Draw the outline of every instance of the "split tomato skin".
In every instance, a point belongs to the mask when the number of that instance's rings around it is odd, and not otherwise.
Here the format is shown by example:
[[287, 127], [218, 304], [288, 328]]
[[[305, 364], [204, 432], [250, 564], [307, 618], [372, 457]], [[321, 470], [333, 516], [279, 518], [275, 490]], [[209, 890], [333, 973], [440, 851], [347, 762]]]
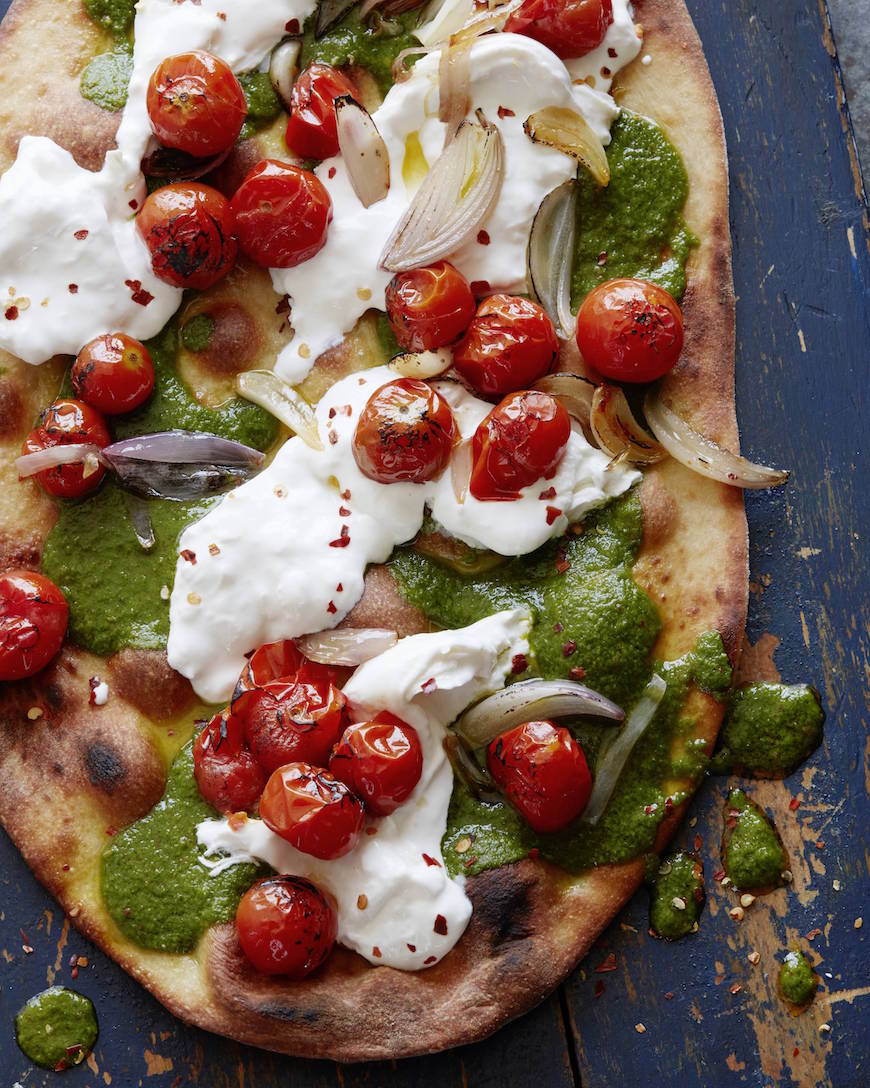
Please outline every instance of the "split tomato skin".
[[228, 64], [220, 58], [201, 50], [195, 50], [166, 58], [154, 71], [149, 81], [146, 98], [146, 105], [152, 130], [161, 144], [196, 157], [207, 158], [218, 155], [232, 147], [239, 135], [247, 113], [247, 103], [241, 85]]
[[407, 723], [388, 712], [381, 712], [375, 719], [349, 726], [333, 751], [329, 764], [330, 771], [362, 799], [369, 813], [376, 816], [389, 816], [410, 796], [421, 777], [423, 761], [422, 748], [417, 731]]
[[345, 855], [356, 846], [364, 827], [365, 813], [362, 802], [330, 772], [303, 762], [294, 762], [275, 771], [268, 780], [260, 800], [260, 815], [269, 828], [300, 851], [324, 860], [331, 860]]
[[68, 604], [62, 592], [50, 579], [36, 572], [12, 568], [0, 574], [0, 681], [18, 680], [32, 676], [41, 671], [57, 654], [64, 640], [68, 621]]
[[502, 397], [506, 394], [528, 388], [549, 371], [558, 356], [559, 344], [554, 325], [547, 313], [537, 302], [517, 296], [498, 294], [485, 299], [480, 305], [465, 334], [454, 349], [454, 366], [478, 394], [485, 398]]
[[326, 188], [315, 174], [298, 166], [268, 159], [260, 162], [250, 171], [233, 196], [231, 206], [239, 247], [252, 261], [265, 268], [291, 268], [309, 260], [325, 245], [332, 216], [332, 202]]
[[563, 59], [581, 57], [590, 52], [601, 44], [613, 19], [612, 0], [525, 0], [518, 10], [512, 13], [504, 27], [505, 31], [524, 34], [541, 42]]
[[403, 378], [385, 384], [372, 394], [360, 415], [354, 435], [352, 447], [353, 456], [361, 472], [370, 479], [386, 484], [398, 482], [422, 483], [438, 476], [446, 466], [457, 437], [456, 425], [449, 405], [430, 385], [417, 379]]
[[488, 764], [490, 772], [512, 806], [517, 809], [533, 830], [539, 833], [548, 833], [560, 830], [577, 818], [586, 807], [592, 790], [592, 780], [583, 750], [568, 730], [549, 721], [536, 721], [522, 724], [501, 734], [488, 747]]
[[606, 377], [618, 382], [643, 383], [654, 381], [670, 371], [676, 363], [683, 347], [684, 333], [682, 313], [678, 304], [663, 287], [644, 281], [624, 278], [608, 281], [593, 289], [585, 298], [578, 313], [576, 338], [578, 347], [585, 361]]
[[197, 182], [181, 182], [165, 186], [153, 192], [147, 197], [137, 218], [137, 228], [150, 252], [152, 269], [156, 277], [175, 287], [204, 290], [212, 286], [228, 273], [235, 263], [237, 251], [232, 214], [228, 200], [214, 188]]
[[[44, 413], [40, 422], [26, 437], [22, 449], [22, 454], [33, 453], [59, 445], [80, 444], [92, 444], [102, 448], [112, 441], [102, 413], [84, 402], [68, 398], [57, 399]], [[45, 469], [34, 475], [37, 482], [50, 495], [63, 498], [78, 498], [93, 493], [99, 486], [107, 469], [100, 464], [86, 476], [84, 463], [71, 463]]]
[[121, 414], [132, 411], [147, 400], [154, 388], [154, 369], [150, 353], [142, 343], [124, 333], [115, 332], [96, 337], [81, 349], [71, 369], [70, 379], [77, 397], [107, 415]]
[[237, 909], [236, 924], [239, 941], [247, 958], [258, 971], [270, 975], [281, 975], [293, 980], [300, 980], [311, 974], [329, 957], [337, 936], [337, 912], [332, 899], [310, 881], [294, 876], [278, 876], [257, 881], [243, 896]]
[[527, 390], [506, 396], [478, 426], [472, 441], [472, 467], [469, 489], [473, 497], [481, 501], [510, 501], [519, 498], [521, 489], [543, 478], [551, 478], [563, 456], [571, 431], [570, 417], [562, 405], [552, 396], [535, 390]]
[[387, 315], [394, 334], [401, 347], [407, 351], [418, 352], [437, 349], [451, 344], [464, 334], [475, 314], [475, 299], [467, 280], [451, 263], [441, 260], [429, 266], [397, 274], [387, 287], [385, 297]]
[[195, 740], [193, 749], [194, 775], [201, 795], [212, 807], [224, 813], [254, 809], [266, 783], [266, 775], [249, 749], [244, 746], [244, 737], [241, 723], [228, 709], [214, 716]]
[[289, 149], [301, 158], [322, 160], [337, 155], [339, 150], [335, 109], [335, 98], [349, 96], [358, 100], [361, 96], [353, 83], [342, 73], [328, 64], [316, 62], [309, 65], [299, 76], [293, 86], [291, 94], [290, 113], [286, 127], [285, 140]]

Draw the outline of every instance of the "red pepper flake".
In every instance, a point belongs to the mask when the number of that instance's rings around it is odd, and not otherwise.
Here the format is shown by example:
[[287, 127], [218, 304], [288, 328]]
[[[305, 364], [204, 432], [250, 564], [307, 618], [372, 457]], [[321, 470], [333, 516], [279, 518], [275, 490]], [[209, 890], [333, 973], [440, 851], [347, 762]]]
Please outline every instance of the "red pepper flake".
[[346, 489], [345, 491], [341, 492], [341, 496], [340, 496], [343, 500], [348, 501], [351, 499], [351, 493], [350, 489]]
[[329, 614], [334, 614], [338, 611], [333, 601], [330, 600], [328, 604], [326, 609]]
[[84, 240], [88, 237], [89, 231], [86, 229], [82, 229], [74, 232], [74, 238], [77, 240]]
[[436, 916], [433, 929], [435, 933], [444, 936], [448, 934], [447, 920], [443, 915], [439, 914]]
[[735, 982], [730, 988], [730, 994], [735, 995], [742, 991], [743, 987], [741, 983]]
[[573, 666], [570, 671], [569, 678], [573, 681], [578, 682], [584, 680], [586, 675], [585, 670], [582, 666]]
[[491, 239], [489, 233], [485, 229], [481, 229], [477, 235], [477, 242], [482, 245], [486, 246], [490, 244]]
[[352, 513], [351, 509], [344, 506], [340, 506], [339, 509], [339, 516], [344, 517], [349, 517]]
[[217, 17], [222, 21], [226, 22], [227, 18], [227, 14], [224, 12], [217, 12]]
[[556, 497], [556, 493], [555, 488], [552, 486], [547, 489], [539, 493], [539, 500], [548, 500]]
[[184, 549], [179, 553], [181, 558], [195, 566], [197, 561], [195, 552], [189, 549]]
[[703, 903], [705, 896], [704, 889], [700, 886], [695, 886], [693, 890], [693, 897], [697, 903]]
[[424, 862], [430, 867], [441, 867], [441, 863], [424, 852], [422, 855]]
[[597, 265], [602, 268], [607, 262], [607, 251], [602, 251], [599, 255], [597, 261]]
[[670, 811], [673, 808], [674, 802], [672, 797], [667, 797], [665, 801], [665, 807], [666, 811]]
[[285, 33], [292, 35], [298, 35], [300, 28], [299, 20], [294, 18], [288, 21], [285, 25]]
[[556, 573], [563, 574], [570, 570], [571, 564], [567, 559], [564, 553], [560, 553], [555, 564]]
[[795, 797], [790, 800], [788, 807], [790, 811], [796, 811], [800, 807], [801, 801], [799, 798]]
[[805, 935], [805, 940], [812, 941], [822, 933], [821, 929], [817, 927], [811, 930]]
[[594, 968], [595, 973], [605, 973], [617, 970], [617, 963], [615, 953], [611, 952], [598, 966]]
[[410, 952], [415, 953], [416, 951], [416, 946], [412, 944], [409, 943], [406, 945]]
[[606, 988], [603, 980], [598, 979], [600, 980], [596, 980], [594, 991], [595, 997], [597, 998], [601, 997], [604, 993]]
[[69, 864], [67, 863], [63, 863], [62, 868], [63, 871], [68, 872], [70, 868]]
[[497, 114], [500, 119], [504, 119], [506, 117], [514, 117], [516, 112], [506, 107], [500, 105], [497, 110]]
[[700, 834], [696, 833], [693, 842], [695, 852], [699, 852], [703, 844], [703, 840]]
[[19, 313], [18, 306], [12, 305], [5, 310], [4, 315], [6, 319], [10, 321], [18, 319]]
[[135, 211], [138, 207], [138, 201], [135, 199], [131, 199], [128, 203], [128, 206]]
[[553, 632], [556, 634], [561, 633], [563, 629], [563, 625], [558, 621], [553, 624]]
[[665, 1000], [669, 1001], [673, 999], [674, 995], [674, 993], [670, 991], [669, 991], [664, 994]]
[[477, 855], [472, 855], [474, 856], [469, 857], [464, 866], [466, 869], [470, 868], [477, 863], [478, 859]]
[[282, 315], [290, 312], [291, 308], [290, 295], [285, 294], [276, 305], [275, 312], [278, 315]]
[[435, 955], [431, 955], [423, 961], [424, 965], [428, 965], [432, 963], [436, 962], [437, 958]]
[[576, 652], [577, 645], [575, 639], [568, 639], [563, 644], [561, 650], [563, 658], [568, 658]]
[[72, 1056], [78, 1054], [82, 1048], [82, 1044], [75, 1043], [65, 1048], [65, 1052], [68, 1056]]
[[717, 882], [721, 882], [725, 878], [726, 874], [724, 870], [717, 870], [713, 875], [713, 879]]
[[528, 663], [526, 655], [522, 653], [519, 653], [513, 656], [511, 670], [512, 674], [517, 675], [526, 671], [528, 667]]
[[539, 855], [539, 849], [536, 847], [532, 847], [528, 852], [527, 857], [531, 860], [536, 860]]
[[144, 307], [153, 301], [154, 296], [142, 287], [141, 281], [137, 280], [125, 280], [125, 285], [130, 288], [132, 301]]
[[333, 419], [335, 418], [336, 414], [336, 410], [333, 406], [329, 410], [328, 415], [328, 419], [332, 420]]
[[33, 947], [28, 944], [23, 944], [22, 947], [24, 954], [32, 954], [34, 950]]
[[343, 583], [339, 582], [336, 587], [336, 592], [343, 592]]
[[336, 169], [333, 165], [329, 168], [328, 175], [329, 179], [333, 179], [336, 174]]
[[426, 694], [430, 694], [437, 689], [437, 683], [434, 677], [429, 677], [421, 686], [421, 691]]
[[64, 1071], [67, 1067], [65, 1059], [60, 1059], [54, 1067], [53, 1071], [58, 1072]]
[[113, 825], [109, 825], [105, 830], [106, 835], [110, 837], [114, 837], [117, 833], [117, 829]]
[[350, 544], [349, 528], [347, 525], [342, 525], [339, 538], [329, 542], [329, 547], [340, 548], [346, 547]]
[[471, 282], [470, 286], [473, 294], [476, 296], [485, 296], [492, 292], [489, 282], [484, 280], [476, 280]]
[[330, 444], [333, 445], [337, 444], [338, 440], [337, 432], [333, 430], [328, 430], [328, 439]]
[[73, 295], [77, 294], [79, 289], [77, 284], [71, 282], [68, 286], [69, 293]]
[[793, 1050], [793, 1057], [797, 1057], [798, 1056], [800, 1052], [799, 1047], [795, 1046]]
[[562, 515], [562, 509], [549, 505], [546, 508], [546, 522], [549, 527]]
[[381, 950], [377, 946], [373, 946], [372, 955], [377, 958], [381, 958], [382, 956]]
[[655, 812], [658, 806], [655, 804], [647, 804], [644, 808], [644, 814], [649, 815]]

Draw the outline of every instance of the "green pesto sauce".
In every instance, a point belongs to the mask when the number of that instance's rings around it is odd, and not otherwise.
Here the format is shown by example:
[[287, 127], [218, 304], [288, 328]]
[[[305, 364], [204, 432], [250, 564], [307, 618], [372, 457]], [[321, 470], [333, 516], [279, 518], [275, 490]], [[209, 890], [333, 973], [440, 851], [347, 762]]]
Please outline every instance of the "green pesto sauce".
[[304, 25], [300, 63], [302, 69], [316, 60], [336, 66], [359, 65], [368, 69], [378, 83], [381, 93], [385, 95], [393, 83], [391, 68], [393, 60], [404, 49], [419, 46], [419, 41], [413, 32], [419, 20], [419, 11], [412, 11], [386, 19], [374, 20], [370, 29], [360, 21], [358, 9], [354, 8], [340, 21], [318, 40], [314, 38], [315, 15], [310, 16]]
[[179, 753], [171, 767], [164, 796], [149, 814], [117, 834], [103, 851], [101, 870], [101, 889], [105, 906], [123, 934], [145, 948], [178, 953], [191, 951], [208, 926], [233, 919], [240, 898], [255, 879], [266, 871], [262, 866], [250, 864], [235, 865], [215, 876], [198, 860], [203, 851], [196, 838], [197, 823], [218, 815], [201, 797], [193, 773], [192, 741]]
[[127, 42], [119, 44], [113, 51], [99, 54], [92, 59], [82, 72], [80, 78], [80, 92], [82, 96], [104, 109], [114, 112], [122, 110], [126, 104], [129, 83], [132, 72], [132, 51]]
[[792, 1005], [799, 1008], [809, 1005], [812, 1001], [815, 995], [818, 983], [808, 959], [803, 953], [797, 950], [792, 950], [787, 953], [781, 966], [778, 976], [779, 989], [783, 997]]
[[238, 77], [245, 95], [247, 108], [246, 120], [240, 133], [239, 139], [247, 139], [254, 135], [259, 128], [271, 121], [282, 112], [282, 104], [273, 88], [268, 72], [253, 71]]
[[[635, 277], [662, 285], [678, 300], [683, 294], [686, 282], [685, 267], [690, 247], [696, 242], [682, 221], [682, 211], [688, 191], [688, 178], [680, 156], [656, 124], [625, 109], [612, 127], [612, 140], [606, 151], [612, 175], [608, 186], [598, 189], [587, 172], [581, 170], [573, 282], [573, 297], [575, 309], [589, 291], [602, 282], [619, 277]], [[599, 264], [601, 255], [606, 253], [606, 262]]]
[[656, 934], [669, 940], [675, 940], [686, 936], [696, 929], [705, 901], [705, 894], [702, 863], [695, 857], [681, 851], [662, 861], [650, 890], [650, 924]]
[[734, 788], [729, 795], [725, 805], [725, 826], [722, 844], [722, 858], [724, 870], [736, 889], [758, 893], [782, 885], [782, 874], [789, 866], [788, 855], [775, 828], [762, 809], [748, 798], [742, 790]]
[[[650, 653], [661, 623], [654, 605], [633, 581], [630, 569], [641, 539], [641, 509], [634, 494], [614, 502], [587, 519], [579, 536], [571, 534], [520, 560], [510, 560], [493, 570], [466, 576], [411, 548], [399, 550], [390, 563], [401, 593], [440, 627], [461, 627], [501, 609], [525, 605], [534, 612], [529, 672], [552, 678], [567, 678], [574, 666], [584, 669], [584, 682], [630, 709], [651, 676]], [[697, 677], [731, 679], [719, 636], [699, 640], [698, 648], [677, 661], [655, 666], [669, 685], [655, 718], [636, 746], [605, 813], [593, 828], [581, 821], [556, 834], [537, 836], [510, 806], [477, 800], [457, 781], [451, 801], [443, 847], [450, 873], [473, 873], [519, 859], [533, 848], [570, 871], [578, 871], [605, 862], [627, 860], [651, 849], [669, 797], [677, 804], [701, 777], [707, 763], [704, 745], [692, 739], [694, 722], [681, 712], [690, 685]], [[594, 771], [602, 736], [609, 726], [578, 723], [574, 728]], [[667, 795], [664, 783], [673, 781]]]
[[214, 329], [214, 319], [207, 313], [201, 313], [194, 316], [181, 327], [181, 341], [187, 350], [193, 352], [201, 352], [207, 349], [210, 345]]
[[720, 736], [719, 747], [711, 763], [712, 773], [727, 774], [733, 770], [761, 777], [784, 777], [806, 760], [822, 741], [825, 716], [819, 696], [815, 689], [805, 684], [787, 686], [774, 683], [755, 683], [734, 692]]
[[64, 987], [54, 986], [29, 999], [15, 1018], [15, 1032], [19, 1047], [35, 1064], [58, 1071], [79, 1064], [85, 1060], [92, 1049], [98, 1036], [98, 1024], [93, 1004], [87, 997]]
[[[181, 502], [170, 500], [146, 500], [146, 506], [154, 528], [155, 546], [147, 552], [136, 541], [124, 492], [108, 475], [98, 492], [84, 500], [58, 501], [59, 517], [46, 542], [42, 565], [46, 574], [62, 588], [70, 607], [70, 637], [79, 645], [105, 656], [127, 646], [152, 649], [165, 647], [169, 629], [168, 602], [160, 591], [173, 585], [178, 537], [186, 525], [202, 516], [214, 499]], [[173, 322], [148, 345], [155, 367], [156, 389], [150, 400], [139, 410], [113, 423], [116, 438], [177, 428], [207, 431], [266, 450], [275, 439], [276, 427], [273, 418], [252, 403], [234, 400], [213, 411], [198, 404], [176, 373], [177, 329]]]
[[135, 15], [136, 0], [84, 0], [85, 8], [92, 19], [116, 38], [121, 39], [126, 38], [132, 28]]

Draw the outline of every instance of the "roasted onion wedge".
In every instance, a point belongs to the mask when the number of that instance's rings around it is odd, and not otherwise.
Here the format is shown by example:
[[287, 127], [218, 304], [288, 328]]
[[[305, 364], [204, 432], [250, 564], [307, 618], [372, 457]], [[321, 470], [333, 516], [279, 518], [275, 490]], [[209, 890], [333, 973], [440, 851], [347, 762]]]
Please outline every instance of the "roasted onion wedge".
[[390, 187], [390, 165], [387, 147], [368, 111], [353, 96], [343, 95], [334, 100], [339, 148], [348, 171], [349, 180], [360, 202], [367, 208], [385, 198]]
[[579, 112], [565, 107], [549, 107], [531, 114], [524, 124], [524, 129], [533, 142], [545, 144], [574, 158], [589, 171], [598, 186], [606, 186], [611, 178], [609, 165], [602, 142]]
[[605, 383], [596, 387], [593, 394], [590, 416], [591, 429], [599, 447], [613, 458], [619, 458], [621, 462], [640, 465], [651, 465], [661, 460], [667, 455], [664, 447], [645, 431], [635, 419], [623, 390], [618, 386]]
[[323, 446], [319, 434], [316, 416], [311, 406], [296, 390], [270, 371], [251, 370], [240, 374], [236, 381], [236, 388], [239, 395], [257, 404], [272, 414], [303, 440], [311, 449], [322, 450]]
[[594, 443], [594, 437], [590, 422], [595, 385], [589, 380], [577, 374], [559, 372], [544, 376], [535, 383], [534, 388], [549, 394], [559, 401], [572, 418], [579, 423], [587, 440]]
[[570, 307], [575, 232], [579, 188], [575, 179], [569, 179], [548, 194], [543, 200], [533, 221], [529, 241], [527, 262], [530, 284], [538, 300], [544, 307], [556, 326], [558, 334], [566, 339], [574, 335], [577, 320]]
[[403, 352], [390, 359], [389, 366], [402, 376], [424, 380], [432, 379], [444, 374], [453, 365], [453, 356], [449, 347], [440, 349], [417, 352]]
[[398, 637], [395, 630], [371, 628], [343, 628], [303, 636], [295, 640], [298, 648], [307, 658], [321, 664], [340, 666], [357, 666], [386, 651], [396, 644]]

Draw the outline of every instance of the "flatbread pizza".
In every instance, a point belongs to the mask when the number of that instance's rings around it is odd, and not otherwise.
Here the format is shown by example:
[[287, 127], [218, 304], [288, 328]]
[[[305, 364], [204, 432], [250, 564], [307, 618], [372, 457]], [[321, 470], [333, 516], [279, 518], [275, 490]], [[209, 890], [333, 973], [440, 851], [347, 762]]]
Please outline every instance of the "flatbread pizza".
[[[716, 94], [683, 0], [583, 0], [598, 21], [586, 46], [569, 44], [587, 16], [562, 3], [362, 5], [300, 0], [171, 2], [108, 0], [16, 0], [0, 29], [0, 211], [9, 226], [0, 242], [0, 602], [0, 726], [4, 734], [0, 820], [36, 875], [79, 928], [184, 1021], [274, 1051], [348, 1061], [420, 1054], [479, 1039], [533, 1006], [564, 979], [638, 887], [651, 857], [668, 843], [711, 755], [743, 637], [747, 597], [747, 537], [741, 486], [770, 486], [782, 477], [738, 458], [726, 153]], [[421, 267], [456, 279], [448, 332], [423, 331], [406, 288]], [[292, 899], [297, 951], [280, 965], [251, 916]], [[389, 730], [401, 786], [364, 772], [353, 730]], [[591, 301], [634, 308], [641, 348], [609, 349]], [[546, 735], [572, 770], [555, 791], [522, 777]], [[205, 121], [172, 89], [195, 65], [219, 104]], [[518, 449], [544, 423], [562, 438], [542, 438], [519, 468]], [[293, 808], [303, 792], [324, 832]], [[183, 239], [172, 225], [185, 214], [198, 225]], [[386, 389], [414, 399], [382, 406]], [[498, 412], [523, 426], [499, 432]]]

